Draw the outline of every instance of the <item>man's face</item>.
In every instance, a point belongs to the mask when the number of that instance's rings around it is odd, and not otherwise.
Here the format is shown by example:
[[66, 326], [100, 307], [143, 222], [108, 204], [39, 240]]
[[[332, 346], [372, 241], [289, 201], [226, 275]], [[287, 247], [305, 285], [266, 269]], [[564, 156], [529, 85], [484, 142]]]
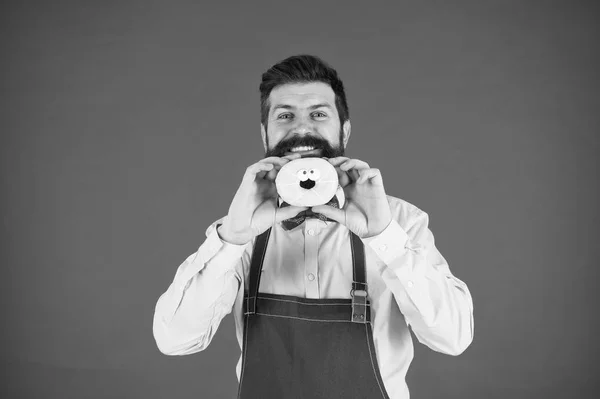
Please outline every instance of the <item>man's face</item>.
[[[268, 117], [267, 130], [262, 126], [262, 135], [266, 153], [264, 157], [275, 156], [281, 157], [298, 151], [304, 158], [309, 156], [331, 158], [344, 155], [344, 151], [350, 134], [350, 121], [345, 121], [344, 126], [340, 126], [339, 116], [335, 104], [335, 94], [329, 85], [321, 82], [310, 82], [312, 83], [287, 84], [275, 87], [271, 92], [269, 98], [270, 107]], [[301, 147], [312, 147], [302, 149]]]

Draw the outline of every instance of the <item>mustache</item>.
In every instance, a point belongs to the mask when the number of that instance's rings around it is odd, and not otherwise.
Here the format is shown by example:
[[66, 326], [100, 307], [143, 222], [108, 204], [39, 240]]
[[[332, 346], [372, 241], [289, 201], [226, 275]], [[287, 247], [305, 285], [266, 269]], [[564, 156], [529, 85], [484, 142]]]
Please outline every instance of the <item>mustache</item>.
[[322, 149], [329, 148], [330, 144], [324, 140], [312, 137], [305, 137], [301, 138], [295, 138], [278, 143], [275, 149], [279, 151], [284, 151], [282, 152], [288, 151], [295, 147], [304, 146], [309, 146]]
[[339, 144], [331, 143], [323, 138], [316, 136], [309, 135], [303, 136], [295, 135], [283, 141], [279, 142], [273, 147], [265, 151], [265, 157], [274, 156], [279, 157], [283, 157], [286, 152], [290, 152], [292, 148], [300, 146], [310, 146], [321, 150], [320, 157], [333, 158], [345, 155], [345, 149], [342, 143], [343, 132], [340, 128], [339, 137]]

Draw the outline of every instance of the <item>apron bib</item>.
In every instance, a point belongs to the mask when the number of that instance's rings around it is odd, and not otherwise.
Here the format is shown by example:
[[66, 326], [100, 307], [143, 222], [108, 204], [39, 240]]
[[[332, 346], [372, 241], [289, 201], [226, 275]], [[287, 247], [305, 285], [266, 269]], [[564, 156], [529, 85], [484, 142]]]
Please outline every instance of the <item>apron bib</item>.
[[353, 399], [378, 398], [389, 399], [382, 381], [376, 358], [372, 331], [370, 305], [367, 294], [364, 248], [359, 237], [351, 232], [353, 283], [348, 288], [351, 293], [351, 299], [315, 299], [263, 293], [259, 293], [260, 280], [264, 257], [271, 230], [269, 229], [257, 237], [253, 250], [249, 278], [249, 290], [245, 292], [243, 305], [244, 315], [242, 366], [238, 394], [238, 399], [331, 399], [336, 398]]

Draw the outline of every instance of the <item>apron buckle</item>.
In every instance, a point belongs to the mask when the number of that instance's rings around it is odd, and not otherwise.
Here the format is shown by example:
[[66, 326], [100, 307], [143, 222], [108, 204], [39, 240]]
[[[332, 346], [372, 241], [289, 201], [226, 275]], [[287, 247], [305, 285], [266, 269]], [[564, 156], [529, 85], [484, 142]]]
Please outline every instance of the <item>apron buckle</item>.
[[354, 297], [355, 295], [365, 297], [367, 296], [367, 292], [364, 290], [358, 290], [352, 289], [351, 292], [351, 296]]
[[366, 312], [367, 306], [367, 290], [356, 290], [351, 290], [352, 302], [352, 322], [357, 323], [363, 324], [367, 322], [367, 316]]

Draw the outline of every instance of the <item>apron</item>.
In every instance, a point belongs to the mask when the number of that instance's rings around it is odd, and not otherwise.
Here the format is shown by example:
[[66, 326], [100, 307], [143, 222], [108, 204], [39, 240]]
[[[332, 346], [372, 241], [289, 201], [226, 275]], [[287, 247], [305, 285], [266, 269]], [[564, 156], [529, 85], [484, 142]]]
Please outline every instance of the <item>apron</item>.
[[352, 299], [317, 299], [262, 293], [258, 293], [264, 258], [271, 228], [257, 237], [253, 250], [249, 276], [249, 290], [245, 292], [243, 305], [244, 319], [242, 365], [238, 394], [238, 399], [331, 399], [338, 398], [351, 399], [380, 398], [389, 399], [382, 381], [376, 358], [372, 332], [370, 303], [367, 294], [364, 249], [361, 239], [351, 232], [353, 283], [348, 287]]

